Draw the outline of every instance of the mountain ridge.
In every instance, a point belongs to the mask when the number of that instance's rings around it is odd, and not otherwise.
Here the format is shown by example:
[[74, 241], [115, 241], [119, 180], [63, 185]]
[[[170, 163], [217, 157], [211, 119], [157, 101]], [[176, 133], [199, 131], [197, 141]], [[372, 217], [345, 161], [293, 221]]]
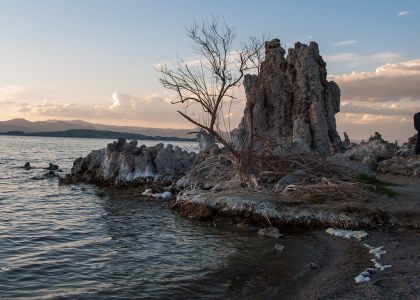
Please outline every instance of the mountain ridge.
[[194, 129], [183, 129], [161, 128], [143, 127], [131, 126], [109, 125], [89, 122], [81, 120], [57, 120], [35, 121], [30, 121], [23, 118], [16, 118], [10, 120], [0, 121], [0, 133], [5, 133], [13, 131], [19, 131], [27, 133], [55, 132], [79, 129], [84, 130], [92, 130], [131, 133], [144, 135], [154, 137], [165, 137], [188, 138], [190, 139], [196, 136], [189, 134]]

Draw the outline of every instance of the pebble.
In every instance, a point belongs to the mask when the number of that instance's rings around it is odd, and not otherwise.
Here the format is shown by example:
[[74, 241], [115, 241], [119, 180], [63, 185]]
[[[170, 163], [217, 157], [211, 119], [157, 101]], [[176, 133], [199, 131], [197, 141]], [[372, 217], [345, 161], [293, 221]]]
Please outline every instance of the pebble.
[[281, 252], [284, 251], [285, 248], [286, 247], [280, 244], [276, 244], [274, 247], [276, 250]]

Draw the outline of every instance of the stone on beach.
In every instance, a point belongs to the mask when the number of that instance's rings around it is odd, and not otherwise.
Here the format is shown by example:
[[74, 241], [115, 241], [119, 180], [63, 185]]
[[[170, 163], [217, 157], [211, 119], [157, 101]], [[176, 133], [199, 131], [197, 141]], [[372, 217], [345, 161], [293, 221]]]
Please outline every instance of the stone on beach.
[[285, 248], [286, 247], [280, 244], [277, 244], [274, 246], [275, 250], [276, 250], [280, 252], [284, 251]]
[[264, 228], [259, 230], [258, 233], [258, 235], [264, 237], [268, 237], [277, 239], [281, 237], [283, 235], [281, 234], [280, 234], [278, 229], [274, 227], [267, 227], [269, 228]]

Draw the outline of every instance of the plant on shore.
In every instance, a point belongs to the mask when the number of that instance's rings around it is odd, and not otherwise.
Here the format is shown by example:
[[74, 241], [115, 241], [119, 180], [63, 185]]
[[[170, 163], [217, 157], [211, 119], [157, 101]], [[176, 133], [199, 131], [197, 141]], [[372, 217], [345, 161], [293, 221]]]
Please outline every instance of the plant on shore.
[[263, 58], [264, 38], [250, 38], [249, 42], [242, 44], [239, 50], [233, 48], [236, 35], [235, 30], [224, 22], [220, 22], [217, 18], [213, 17], [210, 21], [205, 21], [200, 25], [196, 23], [186, 29], [187, 34], [193, 42], [193, 48], [199, 56], [199, 61], [190, 62], [179, 58], [174, 68], [167, 65], [161, 65], [159, 69], [161, 85], [175, 93], [175, 98], [171, 104], [184, 104], [183, 111], [177, 110], [184, 118], [211, 136], [220, 144], [227, 149], [228, 158], [232, 161], [233, 165], [241, 175], [249, 175], [249, 170], [243, 167], [250, 167], [253, 154], [252, 151], [238, 149], [234, 144], [230, 120], [232, 101], [236, 101], [235, 92], [242, 84], [242, 80], [246, 72], [258, 73]]
[[358, 174], [355, 178], [357, 181], [362, 183], [373, 187], [376, 192], [387, 195], [387, 196], [392, 198], [397, 196], [396, 192], [389, 188], [389, 186], [395, 186], [395, 184], [379, 180], [373, 175], [365, 174], [367, 173], [361, 173], [363, 174]]

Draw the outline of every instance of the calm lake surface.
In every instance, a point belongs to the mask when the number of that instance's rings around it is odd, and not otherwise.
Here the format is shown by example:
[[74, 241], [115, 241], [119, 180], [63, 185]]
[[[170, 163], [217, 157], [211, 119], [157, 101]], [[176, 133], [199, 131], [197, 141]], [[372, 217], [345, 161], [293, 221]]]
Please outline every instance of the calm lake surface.
[[[240, 229], [235, 226], [217, 226], [207, 223], [192, 221], [182, 218], [172, 211], [126, 190], [112, 190], [86, 185], [58, 186], [58, 179], [41, 179], [49, 162], [59, 164], [64, 173], [69, 172], [74, 159], [88, 154], [91, 150], [105, 147], [112, 140], [61, 138], [0, 136], [0, 299], [195, 299], [199, 298], [258, 299], [276, 298], [286, 290], [289, 282], [294, 282], [313, 258], [314, 238], [309, 235], [286, 235], [280, 241], [258, 237], [255, 230]], [[275, 251], [274, 245], [279, 242], [287, 247], [284, 252]], [[35, 168], [29, 171], [21, 168], [27, 160]], [[194, 145], [187, 143], [174, 143], [190, 150]], [[157, 142], [138, 141], [150, 145]]]

